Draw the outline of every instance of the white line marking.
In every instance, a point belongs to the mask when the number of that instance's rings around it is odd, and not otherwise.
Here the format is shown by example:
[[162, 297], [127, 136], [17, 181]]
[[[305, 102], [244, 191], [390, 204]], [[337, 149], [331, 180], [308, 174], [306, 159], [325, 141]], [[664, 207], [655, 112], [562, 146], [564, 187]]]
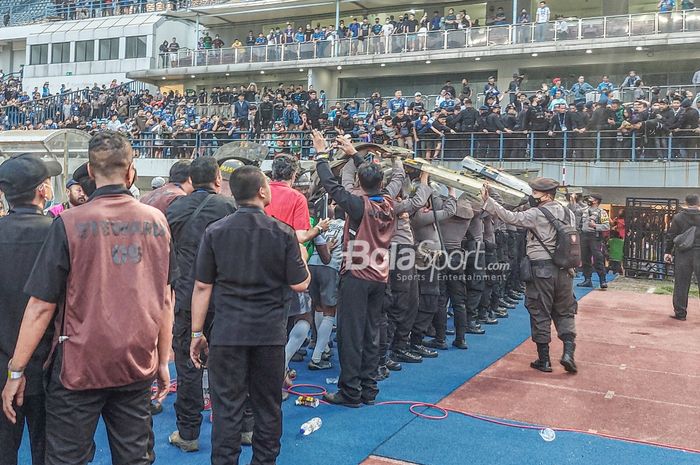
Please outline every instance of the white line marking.
[[[520, 380], [502, 377], [490, 376], [481, 374], [481, 378], [487, 378], [500, 381], [511, 382], [544, 387], [549, 388], [574, 392], [581, 392], [597, 396], [608, 394], [604, 392], [585, 389], [572, 388], [568, 387], [537, 382]], [[698, 410], [700, 410], [700, 406], [691, 405], [643, 398], [634, 396], [630, 396], [615, 394], [615, 397], [620, 398], [638, 401], [650, 402], [656, 404], [667, 405]]]

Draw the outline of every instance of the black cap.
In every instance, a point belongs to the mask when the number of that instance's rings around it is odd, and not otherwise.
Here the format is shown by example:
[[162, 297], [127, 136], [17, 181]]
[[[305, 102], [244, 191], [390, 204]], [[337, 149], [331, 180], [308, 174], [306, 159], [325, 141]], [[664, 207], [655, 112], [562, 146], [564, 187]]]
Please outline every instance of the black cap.
[[529, 185], [533, 190], [542, 192], [546, 192], [558, 188], [560, 184], [555, 180], [550, 178], [538, 177], [531, 181]]
[[88, 162], [85, 162], [76, 169], [73, 174], [73, 178], [80, 184], [85, 194], [89, 196], [93, 193], [96, 189], [95, 181], [89, 177], [87, 166], [88, 166]]
[[11, 197], [29, 192], [37, 187], [46, 179], [55, 176], [62, 174], [61, 164], [54, 160], [45, 161], [36, 155], [30, 154], [21, 154], [12, 157], [0, 165], [0, 189], [6, 196]]
[[594, 199], [595, 199], [599, 202], [603, 201], [602, 200], [602, 196], [600, 194], [596, 193], [591, 193], [587, 196]]

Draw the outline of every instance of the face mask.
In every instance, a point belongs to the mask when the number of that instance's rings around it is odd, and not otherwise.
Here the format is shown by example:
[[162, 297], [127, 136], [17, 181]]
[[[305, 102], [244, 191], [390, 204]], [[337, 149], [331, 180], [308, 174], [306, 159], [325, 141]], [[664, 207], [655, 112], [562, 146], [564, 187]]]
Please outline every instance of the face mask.
[[531, 207], [536, 207], [540, 204], [541, 200], [542, 199], [536, 198], [535, 197], [531, 195], [529, 196], [528, 197], [528, 202]]

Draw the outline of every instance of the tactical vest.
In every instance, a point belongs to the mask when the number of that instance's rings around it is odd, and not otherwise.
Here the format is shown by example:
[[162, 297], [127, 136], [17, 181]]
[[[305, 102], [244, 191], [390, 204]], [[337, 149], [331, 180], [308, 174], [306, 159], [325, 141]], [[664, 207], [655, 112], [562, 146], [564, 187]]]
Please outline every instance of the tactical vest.
[[396, 228], [397, 219], [393, 206], [393, 201], [388, 197], [383, 197], [382, 201], [371, 200], [367, 195], [363, 195], [364, 209], [364, 215], [356, 230], [352, 230], [349, 219], [345, 224], [344, 237], [344, 248], [345, 258], [342, 273], [349, 271], [355, 278], [376, 282], [388, 282], [390, 265], [389, 254], [390, 243]]
[[164, 215], [154, 208], [144, 205], [127, 194], [98, 196], [82, 207], [66, 210], [62, 215], [69, 247], [70, 263], [63, 314], [56, 319], [56, 332], [63, 347], [61, 381], [66, 388], [74, 390], [98, 389], [123, 386], [154, 378], [158, 365], [157, 344], [162, 318], [170, 309], [165, 306], [170, 292], [168, 285], [171, 236]]

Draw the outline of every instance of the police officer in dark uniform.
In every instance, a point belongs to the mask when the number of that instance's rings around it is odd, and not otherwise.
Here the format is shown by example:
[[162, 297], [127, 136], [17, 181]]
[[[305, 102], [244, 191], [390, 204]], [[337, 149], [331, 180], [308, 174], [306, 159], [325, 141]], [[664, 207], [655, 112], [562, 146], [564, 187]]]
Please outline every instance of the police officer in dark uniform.
[[158, 381], [157, 399], [165, 398], [170, 388], [169, 358], [173, 323], [170, 282], [178, 273], [171, 252], [169, 231], [164, 215], [155, 208], [141, 204], [131, 196], [128, 187], [134, 182], [133, 150], [125, 136], [106, 130], [92, 137], [88, 147], [90, 177], [95, 179], [97, 189], [88, 203], [66, 211], [52, 223], [48, 236], [24, 289], [30, 297], [14, 353], [8, 365], [9, 379], [2, 393], [4, 414], [12, 421], [16, 421], [15, 401], [24, 394], [26, 386], [24, 373], [46, 330], [53, 321], [59, 301], [63, 304], [56, 319], [53, 356], [49, 365], [46, 393], [46, 463], [84, 465], [92, 459], [93, 438], [100, 415], [106, 424], [113, 464], [150, 464], [148, 453], [151, 389], [154, 378]]
[[[441, 277], [441, 294], [448, 296], [454, 313], [455, 338], [452, 344], [459, 349], [467, 349], [467, 343], [465, 337], [467, 326], [467, 312], [466, 305], [467, 293], [465, 269], [466, 265], [466, 252], [462, 247], [463, 240], [474, 214], [466, 195], [462, 194], [457, 200], [455, 215], [439, 222], [449, 263], [446, 267]], [[446, 308], [440, 307], [433, 323], [436, 328], [436, 336], [445, 331], [447, 317]]]
[[[527, 242], [527, 254], [531, 267], [531, 280], [527, 283], [526, 296], [526, 306], [530, 314], [532, 338], [537, 345], [538, 359], [531, 363], [531, 367], [544, 372], [552, 372], [549, 354], [549, 344], [551, 340], [551, 324], [554, 322], [559, 338], [564, 342], [564, 351], [561, 362], [567, 372], [576, 373], [577, 369], [574, 359], [576, 329], [574, 320], [577, 307], [573, 292], [573, 269], [562, 269], [554, 264], [552, 256], [556, 246], [557, 236], [555, 228], [538, 208], [531, 208], [523, 212], [510, 212], [489, 197], [488, 186], [484, 185], [481, 197], [485, 199], [484, 210], [510, 224], [528, 229]], [[529, 199], [531, 206], [547, 209], [557, 219], [574, 226], [574, 216], [570, 210], [554, 200], [559, 182], [548, 178], [536, 178], [529, 184], [533, 192]]]
[[[175, 310], [173, 340], [178, 387], [176, 400], [174, 404], [178, 429], [170, 435], [169, 442], [185, 451], [195, 451], [199, 449], [198, 439], [202, 420], [201, 412], [204, 406], [202, 386], [202, 370], [195, 368], [190, 358], [191, 299], [194, 283], [192, 271], [198, 247], [207, 226], [235, 211], [235, 203], [232, 198], [219, 195], [222, 187], [222, 177], [217, 161], [212, 157], [201, 157], [194, 160], [189, 167], [189, 176], [194, 190], [190, 195], [177, 197], [167, 209], [167, 217], [173, 239], [180, 276], [174, 284], [175, 294]], [[211, 307], [205, 325], [205, 330], [208, 334], [214, 313]], [[250, 427], [243, 429], [247, 432], [253, 431]]]
[[[0, 366], [7, 367], [16, 343], [28, 297], [23, 291], [24, 285], [31, 272], [36, 258], [47, 236], [52, 220], [41, 212], [53, 197], [50, 177], [61, 174], [61, 165], [54, 161], [46, 162], [35, 156], [24, 154], [6, 160], [0, 167], [0, 188], [10, 206], [9, 214], [0, 219]], [[14, 423], [4, 416], [0, 417], [0, 460], [3, 464], [14, 465], [18, 464], [17, 457], [26, 421], [28, 428], [33, 465], [44, 465], [46, 424], [46, 418], [42, 366], [50, 351], [52, 330], [48, 330], [42, 338], [36, 351], [25, 369], [26, 388], [23, 406], [15, 406], [16, 418]], [[0, 387], [4, 387], [7, 378], [1, 377]]]
[[609, 217], [606, 211], [599, 207], [602, 197], [598, 194], [593, 193], [589, 195], [587, 205], [581, 210], [581, 221], [579, 228], [581, 235], [581, 254], [583, 265], [583, 269], [584, 281], [576, 285], [579, 287], [593, 287], [591, 279], [593, 268], [599, 276], [601, 289], [607, 289], [605, 261], [602, 251], [602, 232], [610, 230], [609, 221]]

